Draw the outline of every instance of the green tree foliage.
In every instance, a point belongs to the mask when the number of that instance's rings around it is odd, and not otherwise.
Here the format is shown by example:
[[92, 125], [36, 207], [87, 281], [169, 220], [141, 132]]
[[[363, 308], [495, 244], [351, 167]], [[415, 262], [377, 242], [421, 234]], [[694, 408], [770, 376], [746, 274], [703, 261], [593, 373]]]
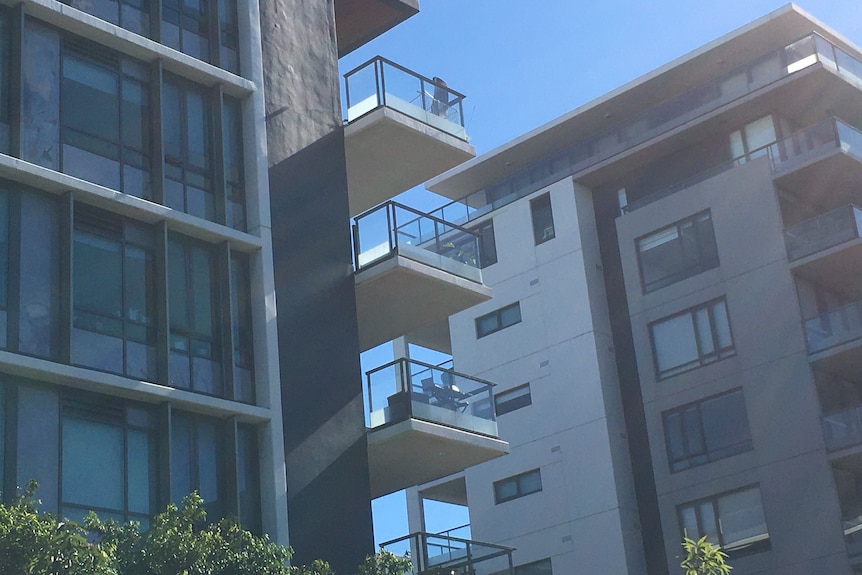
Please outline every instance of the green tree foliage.
[[[147, 531], [142, 531], [137, 521], [120, 524], [114, 521], [101, 521], [91, 512], [82, 524], [58, 519], [54, 514], [38, 512], [39, 501], [35, 499], [36, 483], [32, 483], [11, 505], [0, 505], [0, 574], [7, 575], [336, 575], [325, 561], [317, 560], [307, 566], [286, 566], [293, 550], [268, 541], [268, 536], [258, 537], [243, 529], [231, 518], [207, 525], [202, 497], [194, 493], [185, 498], [181, 507], [173, 505], [154, 517]], [[411, 567], [409, 559], [383, 551], [368, 557], [358, 569], [358, 575], [404, 575]]]
[[97, 546], [90, 545], [85, 529], [75, 522], [61, 521], [53, 514], [38, 512], [39, 501], [35, 499], [36, 482], [31, 482], [26, 489], [12, 504], [0, 506], [0, 574], [41, 575], [115, 575], [109, 556]]
[[727, 556], [719, 547], [706, 541], [706, 536], [696, 541], [685, 537], [682, 544], [686, 556], [680, 564], [686, 575], [728, 575], [733, 567], [725, 563]]

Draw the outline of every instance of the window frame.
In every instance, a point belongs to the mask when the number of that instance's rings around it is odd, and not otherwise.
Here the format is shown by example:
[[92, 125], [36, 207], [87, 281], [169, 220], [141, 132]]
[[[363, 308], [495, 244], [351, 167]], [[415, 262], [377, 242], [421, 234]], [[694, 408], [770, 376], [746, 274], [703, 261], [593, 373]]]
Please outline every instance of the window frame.
[[[691, 371], [736, 355], [735, 343], [726, 296], [721, 296], [653, 321], [647, 325], [651, 346], [654, 371], [657, 380], [662, 380]], [[661, 371], [659, 367], [659, 349], [657, 344], [654, 330], [655, 326], [681, 317], [688, 314], [692, 319], [692, 331], [695, 337], [694, 345], [697, 349], [698, 357], [685, 363]], [[708, 316], [710, 332], [713, 346], [715, 351], [711, 353], [703, 353], [695, 316], [696, 312], [706, 308]], [[714, 313], [714, 306], [720, 302], [723, 302], [727, 321], [727, 330], [730, 341], [730, 346], [720, 348]]]
[[[539, 245], [555, 238], [555, 223], [553, 217], [553, 210], [549, 191], [530, 200], [530, 209], [534, 240], [534, 245]], [[545, 217], [548, 221], [542, 221]]]
[[[497, 505], [543, 491], [543, 485], [541, 475], [541, 468], [536, 468], [531, 470], [498, 480], [493, 482], [494, 501]], [[538, 489], [526, 491], [523, 487], [522, 480], [533, 477], [538, 478]], [[516, 490], [514, 495], [504, 497], [500, 497], [499, 492], [499, 486], [514, 484]]]
[[[480, 339], [522, 322], [522, 316], [520, 308], [520, 301], [515, 302], [478, 317], [474, 319], [476, 330], [476, 338]], [[503, 319], [504, 313], [513, 309], [517, 309], [518, 313], [518, 320], [503, 324]], [[479, 327], [483, 321], [491, 318], [495, 318], [496, 326], [489, 330], [485, 331]]]
[[[719, 545], [723, 551], [732, 557], [742, 557], [771, 549], [771, 541], [769, 533], [768, 524], [759, 483], [757, 483], [680, 504], [676, 507], [678, 525], [681, 535], [694, 539], [698, 539], [703, 536], [703, 518], [701, 514], [701, 505], [710, 504], [712, 508], [712, 514], [715, 521], [714, 528], [719, 540], [710, 542]], [[719, 510], [719, 501], [743, 493], [756, 490], [760, 501], [760, 510], [762, 514], [765, 531], [762, 537], [743, 545], [726, 544], [724, 535], [722, 531], [722, 520]], [[685, 532], [683, 516], [683, 511], [689, 508], [693, 509], [698, 527], [698, 532], [694, 538]]]
[[514, 575], [530, 575], [532, 569], [536, 567], [540, 567], [544, 568], [546, 565], [548, 569], [547, 572], [549, 575], [553, 575], [553, 570], [552, 559], [549, 557], [546, 558], [519, 565], [514, 567]]
[[[496, 416], [500, 416], [531, 405], [532, 403], [530, 383], [528, 382], [514, 387], [510, 389], [494, 394], [494, 408]], [[508, 395], [515, 395], [515, 397], [507, 400], [499, 401], [500, 398], [504, 398]], [[519, 393], [526, 388], [526, 394]]]
[[493, 220], [493, 218], [489, 218], [470, 228], [473, 233], [477, 234], [479, 240], [480, 268], [484, 269], [498, 262], [498, 258]]
[[[731, 390], [713, 395], [690, 403], [667, 410], [662, 413], [662, 420], [668, 464], [671, 473], [676, 473], [717, 461], [753, 450], [753, 442], [751, 436], [748, 414], [743, 391], [741, 386]], [[748, 437], [746, 441], [729, 446], [739, 450], [728, 452], [729, 447], [724, 447], [717, 453], [709, 450], [708, 441], [703, 422], [703, 406], [709, 402], [736, 394], [739, 394], [741, 401]], [[673, 459], [671, 445], [668, 419], [677, 414], [680, 418], [681, 441], [685, 447], [686, 457]], [[693, 408], [696, 408], [698, 430], [692, 430], [699, 433], [702, 451], [694, 453], [688, 445], [688, 431], [686, 427], [687, 422], [684, 416], [685, 412]], [[703, 456], [703, 461], [691, 461]], [[675, 464], [685, 462], [685, 466], [680, 467]]]
[[[720, 259], [713, 221], [710, 209], [706, 209], [638, 237], [634, 239], [635, 253], [637, 257], [639, 277], [643, 295], [647, 294], [697, 275], [720, 266]], [[696, 265], [684, 266], [674, 274], [664, 276], [647, 284], [644, 270], [643, 257], [644, 253], [641, 249], [641, 243], [651, 238], [675, 229], [677, 236], [675, 240], [680, 243], [680, 260], [685, 260], [686, 256], [681, 238], [683, 237], [681, 231], [685, 225], [690, 223], [694, 225], [701, 221], [709, 221], [712, 235], [712, 241], [715, 251], [714, 255], [704, 253], [704, 248], [699, 235], [696, 235], [697, 243], [696, 247], [698, 256]], [[706, 219], [699, 219], [706, 215]]]

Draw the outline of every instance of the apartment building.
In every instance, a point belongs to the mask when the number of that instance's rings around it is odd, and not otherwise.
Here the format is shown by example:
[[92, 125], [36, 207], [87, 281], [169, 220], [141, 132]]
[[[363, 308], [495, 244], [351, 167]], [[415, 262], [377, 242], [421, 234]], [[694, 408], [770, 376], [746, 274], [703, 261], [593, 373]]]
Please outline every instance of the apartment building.
[[428, 190], [460, 198], [433, 213], [481, 234], [487, 254], [481, 274], [493, 297], [449, 318], [454, 370], [496, 382], [493, 404], [500, 435], [510, 442], [511, 454], [407, 491], [411, 531], [424, 529], [423, 503], [432, 500], [469, 506], [471, 538], [514, 547], [515, 573], [667, 573], [677, 569], [681, 538], [705, 536], [728, 551], [735, 573], [862, 573], [859, 533], [862, 475], [860, 270], [860, 210], [856, 207], [862, 162], [862, 51], [797, 7], [789, 4], [489, 153], [427, 182]]
[[[447, 315], [491, 296], [466, 245], [479, 242], [470, 232], [437, 229], [437, 250], [376, 250], [354, 275], [350, 218], [476, 154], [462, 129], [461, 93], [382, 59], [373, 60], [346, 86], [355, 105], [341, 114], [338, 58], [418, 12], [417, 0], [254, 1], [237, 0], [186, 2], [2, 0], [0, 4], [0, 473], [5, 500], [30, 479], [38, 480], [43, 508], [78, 520], [90, 509], [104, 517], [142, 521], [196, 489], [205, 498], [210, 520], [236, 514], [245, 526], [295, 548], [300, 562], [323, 557], [345, 572], [373, 550], [369, 499], [376, 493], [433, 479], [507, 452], [490, 415], [472, 417], [457, 405], [431, 406], [444, 414], [413, 418], [408, 400], [394, 416], [386, 412], [384, 429], [367, 431], [359, 353], [364, 347], [437, 322], [436, 336], [445, 338]], [[452, 286], [407, 323], [381, 326], [378, 318], [406, 301], [390, 295], [405, 281], [419, 289]], [[413, 470], [398, 448], [438, 453]], [[394, 87], [412, 82], [405, 94], [384, 87], [384, 72]], [[393, 477], [385, 466], [403, 468], [405, 476]]]

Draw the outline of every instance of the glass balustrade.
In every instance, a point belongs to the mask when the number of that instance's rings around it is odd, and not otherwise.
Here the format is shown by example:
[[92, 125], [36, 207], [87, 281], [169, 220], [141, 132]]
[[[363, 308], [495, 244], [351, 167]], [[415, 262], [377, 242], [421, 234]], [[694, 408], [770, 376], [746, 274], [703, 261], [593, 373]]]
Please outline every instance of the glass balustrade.
[[498, 437], [493, 404], [493, 383], [462, 374], [448, 368], [402, 358], [366, 372], [367, 386], [366, 390], [368, 426], [372, 429], [411, 418], [415, 418], [493, 437]]
[[390, 200], [356, 217], [353, 225], [354, 263], [357, 273], [371, 265], [396, 254], [443, 270], [481, 284], [481, 238], [478, 234], [436, 217], [429, 215]]
[[854, 205], [847, 205], [798, 224], [785, 231], [785, 241], [789, 260], [794, 261], [810, 255], [860, 237], [860, 229], [862, 229], [862, 210]]
[[463, 107], [464, 95], [449, 88], [444, 80], [437, 78], [430, 79], [379, 56], [366, 62], [344, 75], [347, 122], [352, 122], [381, 107], [390, 108], [466, 141], [467, 137], [464, 126]]
[[418, 532], [380, 544], [381, 548], [401, 556], [408, 555], [412, 565], [409, 575], [444, 574], [455, 573], [459, 574], [468, 573], [476, 575], [514, 575], [512, 556], [514, 548], [455, 537], [449, 535]]
[[820, 315], [804, 322], [804, 329], [807, 341], [808, 352], [812, 354], [842, 344], [862, 338], [862, 301], [857, 301], [838, 309]]

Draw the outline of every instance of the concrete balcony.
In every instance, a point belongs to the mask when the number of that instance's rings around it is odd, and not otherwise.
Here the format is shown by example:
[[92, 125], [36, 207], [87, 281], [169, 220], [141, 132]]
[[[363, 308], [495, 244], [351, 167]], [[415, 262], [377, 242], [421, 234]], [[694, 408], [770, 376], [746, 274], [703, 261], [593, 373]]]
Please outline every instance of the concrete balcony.
[[499, 439], [493, 405], [493, 384], [444, 368], [408, 359], [400, 359], [367, 372], [368, 450], [372, 497], [377, 497], [412, 486], [432, 481], [508, 453], [508, 443]]
[[[432, 349], [444, 352], [451, 349], [447, 317], [491, 298], [491, 290], [481, 282], [481, 239], [473, 232], [394, 202], [388, 202], [355, 218], [353, 227], [356, 294], [360, 347], [362, 351], [402, 336]], [[410, 338], [412, 332], [420, 333], [422, 337]]]
[[335, 10], [338, 53], [339, 58], [347, 54], [399, 24], [419, 11], [419, 5], [418, 0], [335, 0]]
[[804, 321], [804, 327], [810, 362], [815, 370], [834, 374], [849, 380], [857, 380], [862, 378], [862, 301], [856, 301], [837, 309]]
[[475, 148], [469, 144], [464, 126], [463, 95], [450, 89], [440, 78], [429, 79], [380, 57], [375, 57], [345, 75], [346, 120], [345, 141], [350, 214], [355, 215], [395, 196], [475, 156]]
[[773, 144], [769, 148], [775, 184], [780, 188], [808, 200], [815, 205], [834, 206], [836, 201], [845, 202], [847, 190], [858, 189], [858, 183], [862, 177], [862, 133], [854, 127], [836, 118], [829, 118]]
[[499, 575], [515, 575], [512, 555], [514, 548], [441, 534], [418, 532], [400, 538], [382, 543], [380, 547], [397, 555], [403, 556], [408, 553], [413, 563], [408, 575], [490, 574]]
[[785, 231], [785, 241], [789, 260], [794, 273], [840, 293], [862, 298], [862, 288], [858, 281], [862, 273], [862, 209], [853, 205], [848, 205], [800, 223]]

